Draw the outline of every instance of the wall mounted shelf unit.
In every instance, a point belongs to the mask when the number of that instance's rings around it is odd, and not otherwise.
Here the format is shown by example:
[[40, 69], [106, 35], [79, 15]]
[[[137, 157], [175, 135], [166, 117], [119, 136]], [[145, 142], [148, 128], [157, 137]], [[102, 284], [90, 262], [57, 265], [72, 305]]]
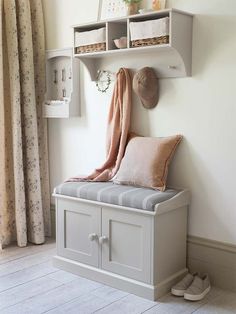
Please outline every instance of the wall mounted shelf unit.
[[73, 57], [73, 48], [64, 48], [66, 49], [48, 50], [46, 53], [46, 90], [45, 99], [43, 105], [43, 116], [46, 118], [69, 118], [75, 116], [79, 116], [80, 112], [79, 95], [79, 60]]
[[[119, 67], [126, 67], [135, 69], [147, 66], [153, 67], [157, 72], [159, 78], [184, 77], [191, 76], [192, 54], [192, 33], [193, 15], [189, 13], [174, 9], [165, 9], [165, 10], [154, 12], [123, 17], [104, 21], [73, 26], [75, 39], [76, 32], [83, 32], [106, 27], [106, 50], [97, 52], [78, 54], [74, 43], [74, 56], [80, 60], [87, 68], [90, 74], [92, 80], [96, 80], [98, 70], [104, 68], [112, 72], [116, 72]], [[152, 46], [138, 47], [133, 48], [131, 44], [129, 27], [131, 22], [139, 22], [163, 18], [164, 17], [169, 17], [169, 43]], [[127, 48], [117, 49], [114, 44], [113, 40], [123, 36], [127, 37]]]

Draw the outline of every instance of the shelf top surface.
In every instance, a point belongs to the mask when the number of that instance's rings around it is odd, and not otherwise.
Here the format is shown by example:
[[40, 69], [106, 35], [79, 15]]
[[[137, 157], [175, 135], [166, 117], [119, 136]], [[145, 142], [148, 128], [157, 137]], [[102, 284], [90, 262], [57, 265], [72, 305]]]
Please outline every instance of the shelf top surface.
[[72, 28], [80, 28], [92, 26], [102, 26], [108, 22], [124, 22], [129, 19], [131, 20], [140, 19], [151, 17], [160, 16], [160, 17], [164, 16], [168, 16], [169, 13], [174, 12], [186, 15], [193, 16], [193, 14], [191, 13], [176, 9], [170, 8], [172, 9], [167, 9], [156, 11], [147, 12], [142, 14], [138, 14], [120, 17], [118, 18], [113, 18], [99, 21], [95, 21], [87, 23], [72, 25]]
[[46, 59], [48, 60], [58, 57], [67, 57], [71, 58], [73, 54], [73, 47], [66, 47], [68, 48], [56, 49], [46, 50]]

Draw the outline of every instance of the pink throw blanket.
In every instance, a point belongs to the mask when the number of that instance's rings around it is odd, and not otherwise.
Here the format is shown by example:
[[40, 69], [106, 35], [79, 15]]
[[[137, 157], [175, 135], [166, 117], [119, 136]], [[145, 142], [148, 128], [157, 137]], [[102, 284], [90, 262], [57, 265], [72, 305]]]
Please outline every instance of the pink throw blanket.
[[86, 177], [79, 176], [70, 178], [65, 182], [90, 181], [108, 181], [114, 177], [118, 170], [125, 151], [126, 143], [127, 143], [130, 125], [131, 107], [132, 100], [131, 99], [132, 94], [131, 83], [131, 77], [128, 69], [122, 67], [117, 74], [117, 80], [115, 84], [109, 113], [108, 118], [107, 137], [106, 139], [107, 155], [105, 163], [99, 168], [95, 169], [93, 173]]

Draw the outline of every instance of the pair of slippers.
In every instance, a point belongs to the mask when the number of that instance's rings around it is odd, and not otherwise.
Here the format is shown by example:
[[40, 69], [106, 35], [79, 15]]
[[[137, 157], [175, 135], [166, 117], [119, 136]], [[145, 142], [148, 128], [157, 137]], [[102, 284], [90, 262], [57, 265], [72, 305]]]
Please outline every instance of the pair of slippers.
[[188, 273], [181, 281], [171, 288], [171, 293], [176, 296], [180, 296], [184, 297], [184, 299], [191, 301], [198, 301], [203, 299], [210, 290], [211, 289], [209, 277], [207, 274], [205, 274], [201, 276], [197, 273], [193, 274]]

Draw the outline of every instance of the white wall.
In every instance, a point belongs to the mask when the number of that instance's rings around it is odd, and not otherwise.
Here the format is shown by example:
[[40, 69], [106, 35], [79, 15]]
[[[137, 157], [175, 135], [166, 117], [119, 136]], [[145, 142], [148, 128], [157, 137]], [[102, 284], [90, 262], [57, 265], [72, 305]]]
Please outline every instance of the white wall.
[[[174, 0], [168, 2], [168, 6], [192, 12], [196, 15], [194, 19], [193, 40], [193, 77], [181, 79], [164, 79], [160, 81], [161, 94], [159, 104], [155, 109], [150, 111], [144, 110], [137, 99], [135, 99], [132, 121], [132, 129], [141, 134], [155, 136], [166, 136], [182, 132], [185, 138], [178, 151], [170, 172], [169, 183], [175, 185], [189, 187], [192, 193], [192, 203], [190, 208], [189, 225], [189, 234], [230, 243], [236, 243], [236, 186], [235, 182], [236, 168], [236, 58], [236, 0]], [[104, 145], [105, 140], [106, 118], [112, 89], [105, 95], [101, 94], [96, 90], [94, 82], [90, 82], [87, 70], [81, 67], [81, 83], [82, 117], [66, 120], [49, 120], [50, 171], [52, 187], [56, 185], [68, 177], [79, 173], [88, 173], [95, 167], [99, 166], [105, 158]], [[98, 0], [87, 1], [81, 0], [43, 0], [45, 15], [47, 49], [60, 48], [72, 45], [72, 31], [70, 25], [96, 20], [97, 16]]]

